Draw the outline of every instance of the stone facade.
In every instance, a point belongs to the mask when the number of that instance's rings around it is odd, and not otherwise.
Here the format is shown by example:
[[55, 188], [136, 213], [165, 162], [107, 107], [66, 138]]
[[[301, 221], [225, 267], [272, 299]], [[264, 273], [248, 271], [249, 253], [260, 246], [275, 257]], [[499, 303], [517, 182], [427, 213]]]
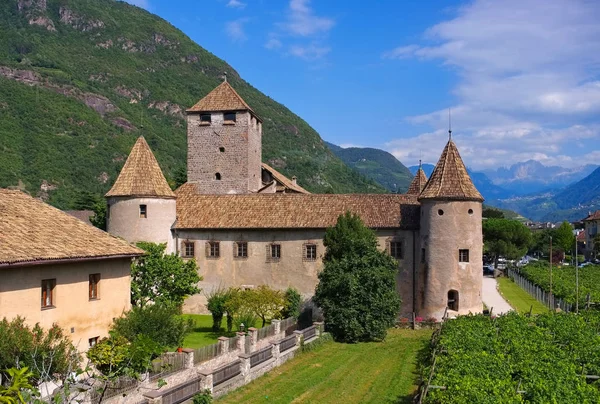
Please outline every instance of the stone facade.
[[[262, 188], [262, 147], [262, 124], [253, 114], [247, 111], [233, 111], [236, 117], [235, 121], [224, 121], [224, 112], [188, 113], [187, 117], [188, 133], [188, 181], [198, 184], [199, 193], [216, 194], [233, 194], [255, 192]], [[201, 122], [201, 115], [210, 115], [210, 123]]]
[[585, 229], [586, 247], [584, 253], [587, 259], [594, 257], [594, 240], [600, 232], [600, 211], [593, 212], [595, 213], [590, 213], [588, 217], [584, 221], [585, 225]]
[[[24, 317], [29, 325], [39, 324], [47, 330], [55, 323], [59, 325], [71, 339], [79, 351], [86, 351], [89, 347], [89, 339], [97, 337], [102, 338], [108, 336], [108, 331], [113, 319], [130, 308], [130, 274], [131, 258], [115, 258], [71, 263], [40, 265], [17, 266], [2, 269], [2, 282], [0, 282], [0, 317], [11, 319], [17, 316]], [[41, 307], [41, 292], [42, 280], [55, 280], [51, 307]], [[99, 274], [98, 299], [90, 299], [89, 290], [89, 277], [93, 274]]]

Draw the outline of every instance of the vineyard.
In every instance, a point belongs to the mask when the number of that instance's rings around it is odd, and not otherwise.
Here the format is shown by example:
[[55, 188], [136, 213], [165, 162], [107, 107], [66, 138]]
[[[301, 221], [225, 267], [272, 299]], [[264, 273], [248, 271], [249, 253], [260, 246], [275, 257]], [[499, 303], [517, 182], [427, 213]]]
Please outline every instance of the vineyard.
[[[576, 269], [572, 266], [563, 266], [561, 267], [554, 267], [552, 273], [552, 294], [556, 297], [564, 300], [569, 303], [574, 303], [576, 299]], [[584, 304], [589, 293], [591, 302], [600, 302], [600, 275], [600, 266], [596, 265], [590, 265], [579, 269], [579, 295], [580, 305]], [[546, 291], [550, 290], [550, 274], [548, 262], [535, 262], [522, 267], [520, 271], [521, 275]]]
[[433, 335], [430, 348], [421, 371], [421, 376], [425, 382], [421, 390], [423, 403], [448, 404], [455, 403], [600, 403], [600, 391], [595, 376], [600, 375], [600, 312], [588, 311], [579, 315], [563, 313], [555, 314], [545, 314], [529, 317], [512, 312], [495, 318], [479, 315], [464, 316], [448, 321]]

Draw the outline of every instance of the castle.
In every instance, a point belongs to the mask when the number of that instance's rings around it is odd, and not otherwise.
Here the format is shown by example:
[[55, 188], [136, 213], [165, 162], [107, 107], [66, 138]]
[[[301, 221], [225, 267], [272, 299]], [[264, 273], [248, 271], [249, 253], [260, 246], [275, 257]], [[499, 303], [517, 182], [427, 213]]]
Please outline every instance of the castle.
[[[326, 228], [335, 225], [338, 216], [348, 211], [358, 214], [367, 226], [374, 230], [380, 247], [398, 260], [397, 289], [403, 301], [401, 314], [441, 318], [447, 309], [450, 315], [480, 312], [482, 308], [482, 197], [471, 181], [455, 144], [450, 138], [430, 178], [420, 169], [406, 194], [311, 194], [297, 184], [295, 177], [291, 180], [262, 162], [262, 120], [226, 80], [187, 111], [188, 182], [174, 192], [169, 187], [155, 158], [143, 137], [139, 137], [114, 185], [107, 194], [107, 231], [131, 242], [144, 241], [167, 243], [168, 251], [196, 260], [203, 279], [199, 287], [208, 292], [216, 287], [239, 286], [249, 287], [265, 284], [281, 290], [291, 286], [308, 296], [314, 293], [324, 253], [323, 239]], [[205, 297], [198, 294], [187, 299], [184, 310], [190, 312], [204, 311]]]

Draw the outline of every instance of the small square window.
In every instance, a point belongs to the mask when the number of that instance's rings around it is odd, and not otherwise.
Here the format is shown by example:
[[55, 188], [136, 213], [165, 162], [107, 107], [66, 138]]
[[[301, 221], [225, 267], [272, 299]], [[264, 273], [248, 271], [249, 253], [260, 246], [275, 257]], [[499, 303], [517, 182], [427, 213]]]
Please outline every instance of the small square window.
[[89, 277], [89, 300], [95, 300], [99, 299], [99, 283], [101, 278], [101, 274], [90, 274]]
[[50, 308], [55, 307], [55, 301], [54, 291], [56, 284], [56, 279], [49, 279], [45, 280], [42, 280], [41, 291], [41, 308]]
[[397, 259], [401, 259], [403, 258], [402, 249], [402, 242], [400, 241], [391, 241], [389, 244], [389, 252], [391, 256]]
[[460, 249], [459, 252], [459, 262], [469, 262], [469, 250], [467, 249]]
[[305, 244], [304, 247], [304, 252], [303, 257], [305, 261], [315, 261], [317, 258], [317, 245], [315, 244]]
[[98, 342], [99, 338], [99, 336], [94, 337], [90, 338], [89, 337], [88, 343], [90, 348], [94, 347]]
[[215, 241], [211, 241], [206, 243], [206, 257], [211, 258], [219, 258], [220, 254], [220, 243]]
[[238, 242], [234, 243], [234, 257], [237, 258], [247, 258], [248, 256], [248, 243], [246, 242]]
[[224, 121], [229, 123], [236, 122], [236, 113], [234, 112], [225, 112], [224, 115]]
[[139, 214], [140, 218], [147, 218], [147, 205], [143, 204], [141, 205], [139, 205]]
[[194, 242], [184, 242], [183, 249], [183, 257], [194, 257], [195, 255], [195, 246]]
[[201, 114], [200, 117], [200, 124], [203, 125], [210, 125], [211, 123], [211, 114]]
[[278, 261], [281, 259], [281, 245], [279, 244], [271, 244], [267, 246], [267, 261], [271, 262]]

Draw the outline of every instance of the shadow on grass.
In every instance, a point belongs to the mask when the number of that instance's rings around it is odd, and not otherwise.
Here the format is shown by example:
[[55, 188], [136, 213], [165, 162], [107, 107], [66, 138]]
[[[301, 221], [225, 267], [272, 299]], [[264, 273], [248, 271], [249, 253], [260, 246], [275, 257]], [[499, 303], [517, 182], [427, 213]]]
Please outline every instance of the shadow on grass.
[[424, 369], [431, 365], [430, 363], [432, 350], [431, 339], [429, 339], [423, 342], [414, 360], [413, 364], [415, 364], [415, 370], [412, 374], [413, 378], [413, 384], [418, 387], [413, 394], [398, 396], [395, 400], [388, 402], [391, 404], [409, 404], [416, 403], [418, 399], [418, 395], [420, 387], [424, 382], [422, 375]]

